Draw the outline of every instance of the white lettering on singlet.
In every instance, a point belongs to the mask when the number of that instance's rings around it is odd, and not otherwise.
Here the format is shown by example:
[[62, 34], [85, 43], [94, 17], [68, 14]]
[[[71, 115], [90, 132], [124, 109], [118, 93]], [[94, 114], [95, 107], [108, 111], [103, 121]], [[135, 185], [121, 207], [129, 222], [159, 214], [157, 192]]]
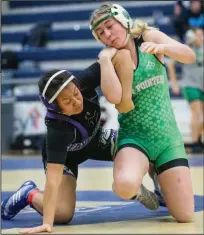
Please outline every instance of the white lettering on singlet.
[[67, 151], [77, 151], [83, 148], [94, 138], [97, 133], [97, 130], [98, 132], [100, 126], [100, 122], [98, 122], [91, 136], [90, 136], [86, 139], [81, 142], [82, 143], [77, 143], [71, 144], [67, 146]]
[[150, 87], [153, 86], [161, 84], [165, 83], [164, 82], [164, 76], [162, 75], [158, 76], [157, 76], [149, 79], [139, 84], [135, 87], [138, 92], [140, 92], [140, 91]]

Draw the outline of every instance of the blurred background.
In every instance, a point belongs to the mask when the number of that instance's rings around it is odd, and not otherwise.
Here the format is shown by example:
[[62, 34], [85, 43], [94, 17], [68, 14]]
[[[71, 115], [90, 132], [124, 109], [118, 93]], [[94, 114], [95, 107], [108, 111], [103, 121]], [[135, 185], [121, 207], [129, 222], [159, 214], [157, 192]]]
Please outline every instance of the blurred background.
[[[2, 28], [1, 37], [2, 49], [1, 53], [2, 114], [1, 126], [2, 133], [1, 138], [2, 151], [3, 155], [20, 153], [27, 154], [34, 152], [39, 152], [42, 140], [45, 133], [44, 117], [45, 111], [39, 100], [37, 83], [41, 75], [46, 71], [52, 69], [67, 69], [76, 75], [95, 61], [102, 47], [93, 37], [89, 29], [89, 20], [91, 13], [103, 1], [2, 1]], [[118, 3], [124, 7], [129, 13], [133, 19], [142, 19], [152, 26], [158, 27], [163, 32], [181, 42], [185, 42], [186, 38], [186, 33], [190, 28], [203, 27], [203, 9], [200, 1], [115, 1], [113, 3]], [[169, 86], [172, 103], [176, 118], [184, 140], [187, 144], [192, 142], [190, 125], [191, 113], [188, 102], [184, 98], [181, 92], [172, 89], [172, 83], [169, 79]], [[103, 96], [100, 90], [98, 90], [103, 112], [102, 111], [101, 121], [105, 127], [118, 128], [117, 117], [117, 112], [113, 105], [109, 104]], [[182, 85], [182, 64], [176, 64], [175, 66], [178, 85]], [[187, 35], [192, 38], [192, 33]], [[166, 57], [166, 64], [168, 65], [168, 60]]]

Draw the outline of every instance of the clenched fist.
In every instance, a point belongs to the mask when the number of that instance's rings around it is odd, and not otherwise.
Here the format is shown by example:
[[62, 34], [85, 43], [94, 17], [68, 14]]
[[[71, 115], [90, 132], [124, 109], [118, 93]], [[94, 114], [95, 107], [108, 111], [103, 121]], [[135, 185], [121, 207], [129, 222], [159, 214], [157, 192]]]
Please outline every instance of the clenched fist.
[[118, 111], [120, 113], [127, 113], [135, 108], [133, 101], [130, 99], [131, 100], [123, 101], [119, 104], [116, 104], [115, 107]]
[[149, 54], [163, 54], [164, 49], [164, 45], [162, 44], [157, 44], [153, 42], [145, 42], [141, 44], [140, 49], [143, 52]]
[[106, 48], [105, 48], [99, 53], [98, 58], [100, 59], [104, 57], [111, 59], [114, 57], [117, 51], [117, 49], [116, 48], [108, 47]]

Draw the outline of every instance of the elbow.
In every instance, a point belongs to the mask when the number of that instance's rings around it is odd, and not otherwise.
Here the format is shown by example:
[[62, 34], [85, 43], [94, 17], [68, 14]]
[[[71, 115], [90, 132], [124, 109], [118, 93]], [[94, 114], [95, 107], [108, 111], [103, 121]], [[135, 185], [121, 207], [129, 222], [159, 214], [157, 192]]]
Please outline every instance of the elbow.
[[110, 103], [115, 104], [120, 104], [121, 102], [122, 97], [121, 96], [107, 95], [106, 98]]
[[187, 56], [185, 57], [185, 61], [183, 63], [187, 64], [191, 64], [195, 62], [196, 60], [196, 56], [193, 50], [187, 46], [185, 47], [187, 47], [189, 52]]
[[194, 52], [193, 52], [189, 59], [189, 63], [195, 63], [196, 61], [196, 56]]
[[46, 181], [46, 186], [50, 188], [56, 188], [54, 189], [58, 188], [60, 183], [55, 179], [51, 179], [47, 178]]
[[58, 192], [60, 185], [60, 183], [53, 179], [46, 179], [45, 190], [47, 193], [52, 192]]
[[103, 93], [105, 97], [108, 101], [109, 102], [112, 104], [120, 104], [122, 99], [122, 92], [114, 92], [116, 91], [109, 93], [103, 91]]
[[196, 56], [194, 52], [190, 54], [189, 55], [187, 59], [186, 57], [186, 61], [185, 64], [190, 64], [195, 63], [196, 59]]
[[57, 177], [59, 176], [49, 174], [49, 175], [50, 176], [46, 175], [46, 185], [47, 187], [57, 189], [59, 186], [61, 182], [62, 178], [61, 176]]

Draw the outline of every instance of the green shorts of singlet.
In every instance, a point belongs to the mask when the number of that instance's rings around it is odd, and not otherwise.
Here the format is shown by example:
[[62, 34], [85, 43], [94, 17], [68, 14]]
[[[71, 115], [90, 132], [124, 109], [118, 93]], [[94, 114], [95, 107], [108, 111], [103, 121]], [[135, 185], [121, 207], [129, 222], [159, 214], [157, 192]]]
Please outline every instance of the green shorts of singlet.
[[184, 146], [184, 144], [179, 145], [175, 147], [171, 147], [167, 148], [167, 149], [159, 154], [156, 158], [152, 159], [152, 155], [150, 151], [146, 150], [136, 139], [125, 138], [123, 139], [117, 139], [116, 148], [116, 153], [123, 148], [127, 147], [131, 147], [136, 149], [140, 151], [145, 154], [150, 162], [153, 163], [157, 174], [159, 174], [171, 168], [178, 166], [185, 166], [189, 167], [186, 152]]
[[189, 103], [196, 100], [200, 100], [200, 101], [204, 102], [204, 92], [202, 90], [195, 88], [190, 87], [186, 87], [182, 89], [183, 96], [185, 97], [185, 98]]

